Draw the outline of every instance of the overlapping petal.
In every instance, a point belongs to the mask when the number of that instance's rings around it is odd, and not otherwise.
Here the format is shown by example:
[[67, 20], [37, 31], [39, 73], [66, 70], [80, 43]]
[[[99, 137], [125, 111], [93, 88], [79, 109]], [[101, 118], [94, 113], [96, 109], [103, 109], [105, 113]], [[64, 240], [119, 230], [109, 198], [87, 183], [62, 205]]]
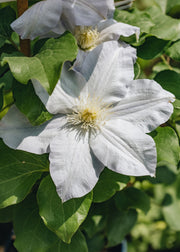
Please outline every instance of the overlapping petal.
[[155, 144], [152, 138], [132, 124], [128, 122], [124, 121], [120, 119], [110, 120], [106, 122], [105, 126], [101, 128], [101, 132], [95, 136], [90, 138], [90, 146], [98, 159], [106, 166], [110, 169], [116, 172], [127, 175], [140, 176], [147, 175], [154, 176], [155, 172], [156, 164], [156, 153]]
[[149, 132], [151, 131], [161, 124], [167, 121], [173, 112], [173, 107], [172, 103], [174, 100], [174, 95], [171, 93], [163, 89], [159, 84], [152, 80], [145, 79], [136, 80], [132, 81], [128, 87], [128, 91], [126, 97], [122, 100], [114, 107], [112, 108], [111, 113], [112, 111], [112, 116], [117, 117], [130, 122], [142, 129], [145, 132]]
[[102, 42], [113, 40], [119, 40], [120, 36], [128, 37], [134, 34], [136, 34], [137, 38], [138, 36], [139, 38], [140, 30], [138, 27], [129, 25], [124, 23], [118, 22], [112, 19], [108, 19], [108, 20], [100, 22], [97, 26], [97, 29], [100, 33], [100, 37], [99, 35], [100, 42], [104, 41]]
[[[94, 90], [94, 88], [102, 91], [102, 87], [104, 89], [114, 82], [118, 82], [122, 83], [121, 79], [122, 80], [132, 80], [134, 77], [134, 64], [136, 60], [136, 49], [135, 49], [127, 44], [122, 42], [118, 43], [117, 41], [109, 41], [98, 46], [92, 51], [84, 53], [83, 51], [79, 51], [76, 61], [73, 66], [74, 70], [81, 73], [88, 81], [91, 76], [91, 79], [89, 86], [93, 87], [90, 89]], [[111, 75], [113, 80], [110, 82]], [[92, 81], [92, 86], [91, 84]]]
[[25, 12], [16, 20], [11, 24], [12, 29], [16, 31], [21, 37], [23, 39], [33, 39], [38, 36], [41, 36], [45, 37], [45, 34], [49, 33], [50, 31], [58, 25], [59, 29], [59, 34], [63, 33], [65, 31], [64, 27], [60, 21], [60, 17], [63, 9], [62, 2], [61, 0], [45, 0], [47, 1], [42, 1], [37, 3], [30, 8]]
[[36, 93], [39, 97], [50, 113], [55, 114], [59, 113], [63, 114], [68, 113], [72, 110], [72, 108], [75, 104], [75, 99], [78, 98], [82, 89], [85, 85], [86, 81], [84, 77], [79, 73], [75, 72], [71, 70], [68, 62], [66, 62], [63, 67], [61, 74], [61, 77], [56, 86], [51, 96], [50, 97], [48, 93], [47, 92], [39, 82], [39, 81], [33, 79], [32, 82]]
[[48, 152], [48, 147], [50, 142], [58, 132], [63, 122], [61, 117], [55, 117], [50, 121], [39, 126], [32, 126], [23, 114], [13, 105], [3, 119], [0, 122], [0, 136], [7, 145], [12, 148], [26, 151], [37, 154], [42, 154]]
[[88, 26], [95, 25], [101, 20], [108, 18], [112, 18], [114, 10], [114, 1], [112, 0], [63, 0], [63, 15], [62, 19], [64, 23], [68, 24], [69, 23], [74, 25], [72, 26], [79, 25], [83, 25]]
[[[95, 96], [102, 97], [104, 102], [108, 102], [109, 104], [117, 102], [125, 96], [127, 91], [126, 84], [127, 86], [128, 81], [133, 79], [134, 73], [133, 67], [136, 56], [135, 54], [136, 50], [128, 45], [124, 43], [119, 43], [116, 41], [110, 41], [112, 42], [107, 42], [102, 45], [102, 49], [99, 55], [96, 65], [92, 56], [96, 54], [96, 49], [88, 55], [85, 59], [82, 70], [82, 74], [86, 76], [86, 78], [90, 77], [86, 85], [82, 91], [87, 93], [87, 91], [90, 95]], [[88, 71], [88, 66], [91, 64], [95, 65], [92, 73]]]
[[30, 8], [21, 16], [11, 24], [12, 29], [20, 35], [22, 39], [33, 39], [37, 37], [42, 37], [40, 38], [49, 37], [55, 37], [63, 33], [67, 29], [72, 31], [76, 25], [94, 25], [101, 20], [110, 17], [112, 18], [114, 10], [114, 0], [100, 0], [98, 1], [92, 0], [46, 0], [45, 1], [41, 1], [35, 4]]
[[50, 157], [49, 155], [50, 163], [50, 173], [53, 180], [56, 186], [57, 192], [62, 200], [62, 201], [66, 201], [71, 198], [81, 197], [91, 191], [95, 185], [104, 166], [94, 155], [90, 150], [88, 142], [88, 137], [87, 135], [82, 138], [80, 138], [75, 130], [69, 131], [64, 129], [54, 138], [50, 145]]
[[[83, 76], [82, 75], [71, 70], [68, 70], [68, 65], [65, 65], [62, 71], [61, 78], [58, 82], [51, 96], [49, 96], [45, 104], [46, 107], [49, 112], [53, 114], [62, 113], [62, 114], [69, 113], [75, 105], [76, 99], [79, 97], [80, 93], [86, 82]], [[42, 91], [42, 99], [43, 101], [43, 95], [44, 91]]]

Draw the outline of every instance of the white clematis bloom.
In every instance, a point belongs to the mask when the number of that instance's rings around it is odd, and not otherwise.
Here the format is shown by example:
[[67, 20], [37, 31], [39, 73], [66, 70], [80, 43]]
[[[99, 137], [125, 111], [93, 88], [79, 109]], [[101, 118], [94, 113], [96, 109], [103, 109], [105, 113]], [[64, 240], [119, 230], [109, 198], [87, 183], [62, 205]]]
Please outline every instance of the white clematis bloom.
[[94, 25], [101, 20], [108, 18], [112, 18], [114, 10], [114, 0], [51, 0], [45, 0], [39, 2], [35, 4], [31, 7], [21, 16], [11, 24], [12, 29], [20, 35], [22, 39], [33, 39], [38, 36], [42, 38], [45, 37], [57, 36], [63, 33], [67, 29], [71, 29], [72, 25], [75, 26], [83, 25], [88, 26]]
[[104, 20], [100, 22], [95, 26], [76, 26], [71, 29], [72, 34], [73, 33], [77, 40], [78, 46], [79, 44], [80, 49], [85, 50], [85, 51], [94, 49], [95, 47], [104, 42], [109, 41], [115, 40], [119, 40], [120, 36], [128, 37], [134, 34], [136, 35], [137, 39], [138, 39], [140, 33], [140, 29], [137, 27], [129, 25], [124, 23], [118, 22], [112, 19], [109, 19], [104, 21]]
[[[46, 106], [47, 110], [51, 113], [55, 115], [54, 118], [40, 126], [31, 126], [25, 117], [13, 106], [0, 123], [0, 135], [6, 144], [12, 148], [19, 149], [39, 154], [49, 152], [50, 168], [50, 174], [56, 186], [57, 192], [64, 202], [71, 198], [83, 196], [93, 189], [98, 180], [99, 175], [105, 166], [112, 170], [121, 174], [139, 176], [147, 175], [154, 176], [156, 165], [156, 150], [154, 141], [149, 135], [144, 134], [154, 129], [159, 125], [167, 121], [173, 111], [173, 107], [171, 103], [174, 101], [174, 96], [165, 90], [153, 80], [133, 80], [133, 70], [132, 66], [135, 56], [135, 51], [130, 47], [125, 48], [117, 42], [112, 42], [104, 43], [95, 67], [93, 69], [88, 81], [79, 74], [73, 71], [69, 71], [64, 67], [59, 81], [51, 96], [44, 96], [44, 89], [40, 89], [36, 84], [36, 91]], [[88, 64], [83, 69], [84, 75], [88, 74]], [[96, 53], [96, 49], [91, 52]], [[87, 61], [91, 62], [91, 57]]]

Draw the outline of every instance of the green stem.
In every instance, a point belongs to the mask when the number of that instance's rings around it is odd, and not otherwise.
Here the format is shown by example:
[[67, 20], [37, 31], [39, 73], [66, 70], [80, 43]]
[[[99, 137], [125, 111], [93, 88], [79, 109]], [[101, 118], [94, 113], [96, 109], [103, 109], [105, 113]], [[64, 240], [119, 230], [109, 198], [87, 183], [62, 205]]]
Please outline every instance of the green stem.
[[11, 103], [7, 105], [3, 108], [0, 110], [0, 114], [2, 112], [9, 107], [14, 104], [14, 101], [12, 102]]
[[11, 44], [19, 51], [20, 51], [18, 47], [15, 43], [10, 37], [9, 39], [8, 39]]
[[164, 56], [165, 55], [161, 55], [161, 58], [164, 63], [168, 66], [169, 70], [173, 70], [173, 69], [168, 62]]

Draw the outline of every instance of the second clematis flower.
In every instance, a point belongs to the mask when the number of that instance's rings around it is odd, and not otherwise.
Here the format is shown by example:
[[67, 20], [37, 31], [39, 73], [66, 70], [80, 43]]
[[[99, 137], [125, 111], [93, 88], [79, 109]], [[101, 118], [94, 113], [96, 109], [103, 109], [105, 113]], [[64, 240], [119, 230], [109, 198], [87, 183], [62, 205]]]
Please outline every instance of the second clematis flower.
[[[165, 90], [153, 80], [133, 80], [133, 69], [132, 65], [135, 57], [135, 50], [131, 48], [128, 50], [126, 45], [113, 41], [104, 43], [96, 64], [91, 72], [90, 77], [88, 72], [89, 64], [85, 65], [83, 71], [85, 77], [71, 70], [67, 71], [65, 65], [60, 80], [51, 96], [48, 96], [35, 80], [36, 92], [40, 97], [49, 112], [54, 114], [54, 118], [47, 122], [39, 126], [32, 126], [25, 117], [13, 106], [0, 123], [0, 136], [9, 147], [40, 154], [49, 152], [50, 168], [50, 174], [56, 186], [57, 192], [63, 202], [71, 198], [80, 197], [91, 191], [97, 182], [100, 174], [105, 166], [116, 172], [127, 175], [140, 176], [147, 175], [154, 176], [156, 165], [156, 151], [155, 144], [152, 138], [146, 134], [168, 120], [173, 111], [172, 103], [175, 97], [169, 92]], [[90, 54], [90, 59], [85, 58], [90, 63], [93, 53], [96, 53], [96, 49]]]
[[71, 28], [71, 32], [73, 33], [77, 40], [78, 46], [79, 44], [80, 49], [85, 51], [94, 49], [95, 47], [104, 42], [109, 41], [115, 40], [118, 41], [120, 37], [121, 36], [128, 37], [134, 34], [136, 34], [137, 39], [138, 39], [140, 31], [139, 27], [132, 26], [124, 23], [118, 22], [112, 19], [107, 19], [109, 20], [102, 21], [93, 27], [94, 26], [76, 26]]
[[46, 0], [38, 2], [31, 7], [21, 16], [11, 24], [12, 28], [20, 35], [22, 39], [33, 39], [37, 37], [49, 37], [58, 36], [66, 30], [71, 30], [72, 25], [75, 26], [83, 25], [88, 26], [94, 25], [100, 21], [109, 18], [113, 18], [114, 6], [114, 1], [112, 0], [56, 0]]
[[22, 39], [33, 39], [37, 37], [43, 38], [47, 37], [56, 37], [62, 34], [65, 30], [69, 30], [76, 38], [80, 49], [86, 51], [94, 49], [95, 47], [104, 42], [114, 40], [119, 40], [121, 35], [127, 37], [136, 34], [137, 38], [138, 38], [140, 31], [138, 27], [133, 26], [113, 20], [114, 2], [113, 0], [88, 1], [84, 0], [78, 0], [74, 1], [70, 0], [47, 0], [39, 2], [30, 8], [20, 17], [11, 24], [12, 28], [20, 35]]

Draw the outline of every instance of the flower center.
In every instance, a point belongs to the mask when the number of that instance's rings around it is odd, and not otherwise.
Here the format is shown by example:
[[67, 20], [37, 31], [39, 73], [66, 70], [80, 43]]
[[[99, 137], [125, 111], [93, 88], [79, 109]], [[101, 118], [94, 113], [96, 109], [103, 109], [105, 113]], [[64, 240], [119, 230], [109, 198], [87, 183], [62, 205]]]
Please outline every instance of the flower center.
[[96, 98], [88, 96], [86, 99], [80, 98], [78, 100], [77, 106], [75, 110], [72, 114], [68, 114], [67, 117], [68, 124], [70, 124], [76, 126], [80, 126], [81, 129], [87, 130], [92, 129], [96, 130], [100, 130], [100, 127], [105, 124], [106, 121], [109, 114], [109, 108], [111, 107], [103, 103], [102, 102], [99, 98]]
[[98, 33], [97, 29], [92, 29], [92, 27], [90, 26], [77, 26], [75, 30], [75, 36], [77, 40], [77, 42], [80, 48], [84, 50], [88, 50], [92, 49], [97, 46], [97, 41], [99, 38], [99, 31]]
[[82, 121], [87, 123], [94, 122], [97, 118], [97, 112], [95, 111], [90, 111], [87, 109], [86, 109], [81, 113], [81, 117]]

